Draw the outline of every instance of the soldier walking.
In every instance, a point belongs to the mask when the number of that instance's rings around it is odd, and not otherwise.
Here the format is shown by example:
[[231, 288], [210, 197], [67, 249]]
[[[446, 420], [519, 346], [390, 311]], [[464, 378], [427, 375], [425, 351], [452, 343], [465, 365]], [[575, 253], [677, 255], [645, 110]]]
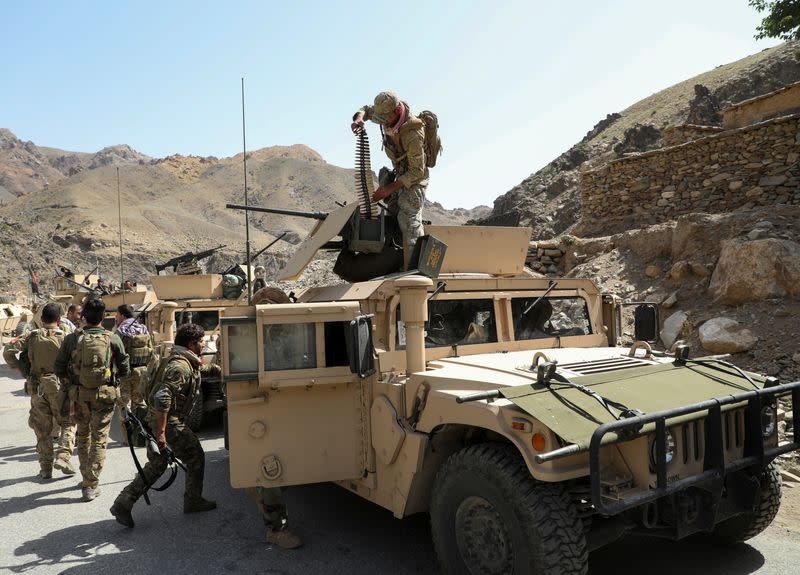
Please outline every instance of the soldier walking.
[[128, 446], [129, 440], [123, 421], [122, 410], [127, 409], [139, 413], [145, 411], [146, 405], [144, 400], [139, 391], [141, 382], [146, 376], [147, 364], [151, 357], [153, 352], [152, 342], [146, 326], [135, 319], [132, 306], [123, 304], [117, 307], [116, 320], [116, 333], [119, 335], [129, 357], [130, 373], [119, 380], [119, 399], [117, 404], [119, 421], [122, 433], [123, 443]]
[[[55, 302], [44, 306], [41, 317], [42, 327], [28, 332], [5, 347], [3, 354], [7, 364], [27, 376], [26, 392], [31, 398], [29, 424], [33, 429], [37, 439], [36, 450], [38, 454], [40, 468], [39, 477], [44, 480], [51, 479], [54, 466], [66, 475], [76, 474], [70, 462], [75, 440], [75, 424], [71, 417], [61, 415], [61, 408], [63, 397], [62, 385], [55, 373], [54, 364], [60, 348], [67, 334], [59, 327], [61, 316], [61, 306]], [[54, 462], [53, 441], [51, 435], [55, 422], [61, 426]], [[23, 360], [16, 358], [18, 352]]]
[[82, 479], [82, 499], [90, 502], [100, 494], [99, 479], [104, 463], [110, 425], [118, 395], [117, 380], [129, 373], [128, 356], [119, 337], [101, 327], [106, 305], [101, 299], [90, 299], [85, 302], [82, 316], [86, 323], [85, 328], [66, 336], [55, 361], [55, 373], [66, 380], [73, 373], [79, 384], [70, 386], [69, 395], [75, 406], [75, 419], [77, 424], [76, 439]]
[[170, 448], [186, 467], [186, 474], [183, 511], [187, 513], [205, 512], [216, 508], [216, 502], [204, 499], [202, 495], [204, 478], [204, 452], [198, 438], [184, 422], [192, 407], [195, 396], [199, 393], [201, 375], [220, 375], [219, 365], [203, 366], [201, 355], [204, 345], [204, 329], [196, 324], [184, 324], [178, 330], [175, 337], [175, 344], [167, 357], [161, 360], [145, 398], [149, 409], [148, 420], [160, 451], [157, 455], [148, 447], [148, 462], [141, 472], [116, 498], [110, 510], [118, 522], [128, 527], [135, 527], [131, 512], [135, 503], [158, 479], [165, 471], [169, 463], [166, 447]]

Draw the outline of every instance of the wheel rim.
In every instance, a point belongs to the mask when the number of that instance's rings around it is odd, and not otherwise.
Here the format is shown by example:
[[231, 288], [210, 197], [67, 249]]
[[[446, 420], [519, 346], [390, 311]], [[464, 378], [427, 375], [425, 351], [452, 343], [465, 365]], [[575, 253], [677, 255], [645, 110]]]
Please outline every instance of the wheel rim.
[[463, 500], [456, 511], [455, 520], [455, 534], [459, 552], [464, 564], [471, 575], [499, 575], [513, 572], [514, 554], [511, 538], [502, 516], [490, 502], [481, 497], [472, 496]]

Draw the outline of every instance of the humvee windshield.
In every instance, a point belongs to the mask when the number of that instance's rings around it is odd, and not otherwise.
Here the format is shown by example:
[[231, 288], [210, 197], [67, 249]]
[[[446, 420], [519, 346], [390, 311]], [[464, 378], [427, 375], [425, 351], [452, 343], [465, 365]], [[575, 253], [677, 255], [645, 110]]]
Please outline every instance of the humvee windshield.
[[207, 310], [203, 311], [191, 310], [185, 310], [175, 314], [177, 327], [184, 324], [193, 323], [199, 324], [207, 332], [212, 332], [216, 330], [219, 324], [219, 311], [215, 310]]
[[[497, 342], [497, 335], [493, 300], [487, 299], [443, 299], [428, 301], [428, 319], [424, 327], [426, 335], [425, 342], [425, 347], [447, 347], [455, 345], [465, 345]], [[399, 348], [405, 346], [405, 329], [404, 322], [399, 318], [397, 325], [397, 344]], [[402, 313], [398, 305], [397, 317], [402, 318]]]
[[592, 334], [588, 308], [584, 299], [579, 297], [553, 297], [543, 299], [525, 314], [522, 313], [538, 298], [535, 296], [520, 298], [513, 298], [511, 302], [515, 340], [525, 340], [563, 336], [586, 335]]

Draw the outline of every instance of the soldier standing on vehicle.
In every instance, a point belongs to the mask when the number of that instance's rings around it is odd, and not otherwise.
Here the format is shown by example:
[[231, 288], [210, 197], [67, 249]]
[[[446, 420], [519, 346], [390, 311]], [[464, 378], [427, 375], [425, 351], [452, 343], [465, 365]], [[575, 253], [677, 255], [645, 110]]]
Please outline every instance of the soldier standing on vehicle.
[[[61, 417], [60, 410], [62, 399], [62, 385], [54, 371], [54, 363], [66, 334], [59, 326], [61, 315], [61, 306], [56, 303], [50, 303], [44, 306], [41, 317], [42, 327], [28, 332], [5, 347], [3, 354], [7, 364], [12, 368], [18, 369], [23, 375], [27, 375], [26, 392], [31, 398], [29, 424], [33, 429], [37, 439], [36, 449], [39, 457], [40, 470], [39, 477], [44, 480], [51, 479], [54, 466], [66, 475], [76, 474], [70, 462], [75, 440], [75, 425], [70, 417]], [[55, 459], [51, 435], [55, 421], [61, 427]], [[22, 357], [17, 359], [17, 352]]]
[[119, 380], [119, 399], [117, 405], [122, 436], [124, 445], [128, 445], [129, 439], [124, 425], [122, 412], [123, 408], [132, 410], [136, 413], [143, 412], [147, 405], [139, 392], [141, 380], [146, 377], [147, 365], [153, 353], [151, 338], [146, 326], [138, 321], [134, 316], [133, 309], [129, 304], [123, 304], [117, 307], [116, 320], [116, 332], [121, 340], [129, 357], [130, 373]]
[[82, 499], [89, 502], [99, 495], [99, 479], [104, 463], [110, 425], [118, 395], [117, 380], [129, 373], [128, 356], [119, 337], [101, 327], [106, 305], [101, 299], [90, 299], [85, 302], [82, 315], [86, 325], [83, 329], [66, 336], [55, 361], [55, 374], [66, 379], [73, 375], [77, 377], [78, 385], [70, 385], [69, 396], [74, 403], [75, 409], [77, 447], [82, 477]]
[[183, 511], [187, 513], [205, 512], [216, 508], [216, 502], [204, 499], [202, 495], [204, 478], [204, 452], [199, 440], [184, 422], [192, 407], [194, 398], [199, 393], [201, 375], [220, 375], [220, 367], [214, 364], [205, 367], [200, 359], [204, 344], [204, 329], [198, 324], [184, 324], [178, 330], [175, 337], [175, 344], [167, 357], [161, 360], [154, 377], [146, 392], [146, 399], [149, 410], [148, 420], [160, 452], [156, 455], [148, 448], [148, 462], [141, 473], [119, 494], [110, 510], [118, 522], [128, 527], [134, 527], [131, 511], [135, 503], [145, 492], [165, 471], [169, 463], [166, 448], [170, 448], [186, 467], [186, 474]]
[[357, 134], [364, 129], [364, 122], [368, 119], [381, 126], [383, 148], [393, 165], [394, 170], [389, 183], [382, 183], [373, 195], [373, 200], [378, 201], [388, 198], [387, 204], [390, 213], [396, 216], [404, 241], [404, 262], [406, 267], [417, 238], [423, 235], [422, 210], [429, 181], [429, 167], [434, 166], [439, 147], [431, 148], [432, 141], [427, 143], [432, 156], [426, 159], [426, 122], [412, 113], [408, 104], [400, 100], [392, 91], [378, 93], [374, 100], [374, 105], [365, 105], [354, 114], [351, 129]]
[[256, 266], [255, 271], [255, 279], [253, 284], [253, 288], [252, 292], [254, 293], [266, 287], [266, 270], [264, 266]]

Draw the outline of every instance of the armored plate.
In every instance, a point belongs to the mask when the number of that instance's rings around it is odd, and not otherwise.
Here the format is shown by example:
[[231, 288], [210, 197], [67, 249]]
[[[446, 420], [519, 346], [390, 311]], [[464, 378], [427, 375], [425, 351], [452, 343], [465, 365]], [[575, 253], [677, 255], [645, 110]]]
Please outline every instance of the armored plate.
[[[694, 365], [680, 366], [668, 363], [568, 378], [575, 383], [586, 386], [606, 398], [619, 402], [632, 409], [636, 409], [644, 413], [650, 413], [752, 390], [753, 386], [732, 371], [725, 373], [704, 366]], [[549, 389], [540, 384], [526, 385], [501, 389], [502, 395], [546, 425], [566, 441], [587, 447], [592, 434], [599, 425], [613, 421], [611, 414], [603, 408], [596, 399], [574, 388], [554, 382]], [[759, 386], [763, 385], [763, 377], [748, 373]], [[683, 419], [668, 420], [668, 425], [679, 424]], [[705, 411], [691, 415], [689, 419], [704, 416]], [[614, 434], [608, 434], [607, 441], [615, 440]]]
[[278, 281], [293, 281], [299, 279], [308, 264], [320, 248], [327, 242], [339, 235], [344, 226], [358, 207], [357, 203], [344, 205], [329, 213], [326, 219], [317, 223], [313, 230], [303, 241], [284, 267], [279, 273]]

